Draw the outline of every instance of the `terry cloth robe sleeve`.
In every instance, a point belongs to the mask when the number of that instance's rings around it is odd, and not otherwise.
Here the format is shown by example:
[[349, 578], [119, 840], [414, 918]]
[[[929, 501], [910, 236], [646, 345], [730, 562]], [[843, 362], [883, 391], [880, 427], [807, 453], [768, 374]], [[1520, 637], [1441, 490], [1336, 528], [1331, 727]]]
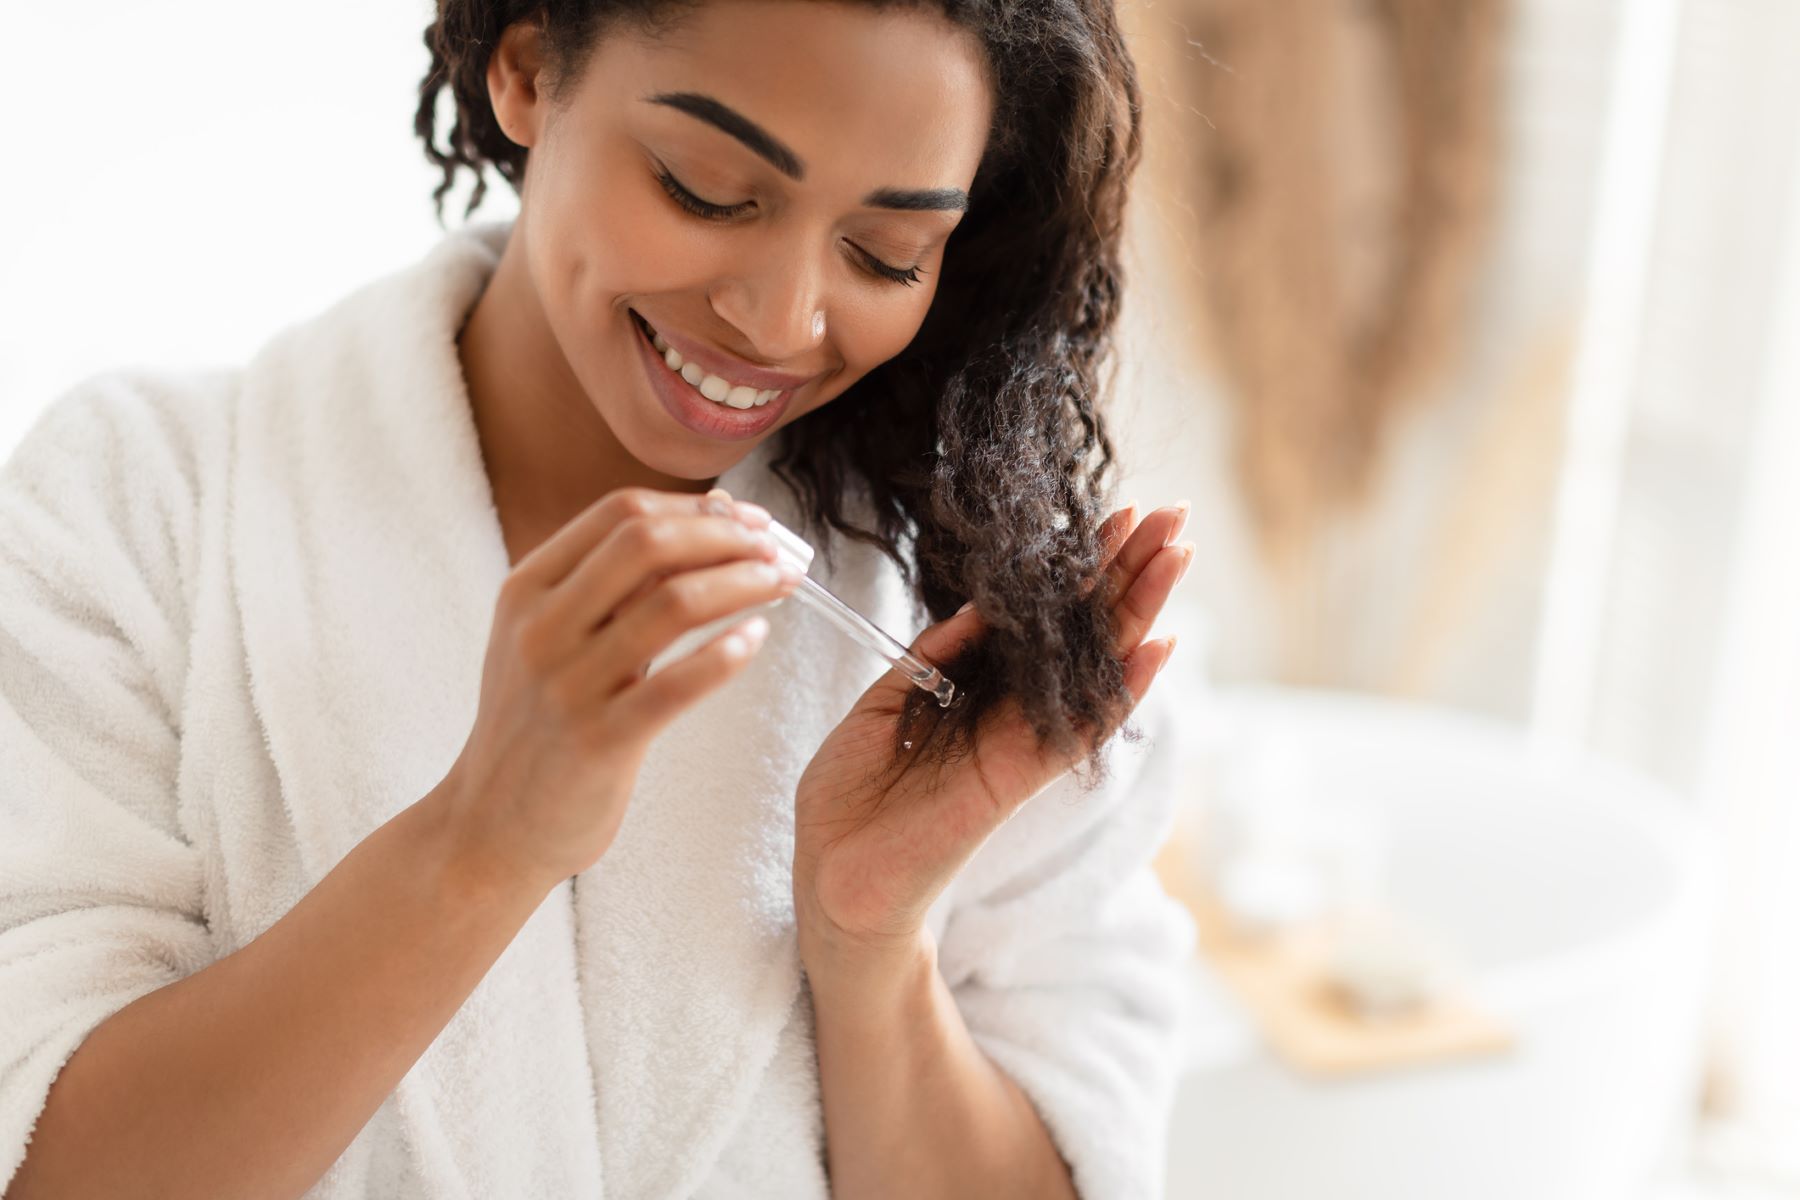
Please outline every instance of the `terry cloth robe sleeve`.
[[1082, 1200], [1148, 1200], [1162, 1195], [1168, 1119], [1179, 1067], [1183, 1009], [1182, 971], [1194, 944], [1194, 927], [1185, 910], [1165, 893], [1150, 863], [1173, 824], [1177, 793], [1173, 777], [1174, 736], [1165, 726], [1169, 710], [1153, 688], [1136, 713], [1147, 738], [1134, 744], [1115, 739], [1108, 750], [1112, 776], [1099, 790], [1085, 796], [1068, 776], [1028, 803], [991, 837], [963, 871], [939, 946], [939, 966], [977, 1043], [1028, 1095], [1071, 1170]]
[[202, 912], [202, 863], [178, 824], [179, 698], [186, 659], [183, 556], [189, 552], [190, 476], [165, 413], [123, 377], [107, 377], [69, 392], [40, 417], [0, 470], [0, 1192], [15, 1175], [54, 1080], [75, 1049], [96, 1026], [129, 1002], [200, 968], [213, 956]]

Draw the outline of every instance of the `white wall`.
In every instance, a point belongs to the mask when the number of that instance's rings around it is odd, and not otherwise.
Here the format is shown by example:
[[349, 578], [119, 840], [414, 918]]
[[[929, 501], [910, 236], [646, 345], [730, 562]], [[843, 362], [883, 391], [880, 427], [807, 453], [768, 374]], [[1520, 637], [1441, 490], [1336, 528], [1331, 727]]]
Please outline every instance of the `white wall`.
[[[428, 60], [420, 37], [432, 8], [417, 1], [376, 4], [323, 0], [296, 6], [196, 0], [160, 5], [108, 0], [100, 3], [9, 5], [0, 107], [9, 117], [5, 164], [0, 166], [0, 225], [12, 242], [0, 259], [0, 458], [59, 391], [90, 373], [129, 365], [176, 366], [239, 363], [282, 325], [315, 311], [363, 282], [418, 257], [439, 235], [428, 197], [436, 179], [410, 130], [417, 86]], [[508, 211], [511, 190], [497, 180], [483, 213]]]

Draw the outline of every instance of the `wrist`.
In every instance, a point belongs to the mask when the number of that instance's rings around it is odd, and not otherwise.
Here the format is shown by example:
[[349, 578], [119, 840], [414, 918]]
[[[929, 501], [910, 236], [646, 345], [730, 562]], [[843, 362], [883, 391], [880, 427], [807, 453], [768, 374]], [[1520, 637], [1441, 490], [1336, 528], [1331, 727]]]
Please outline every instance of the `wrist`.
[[507, 857], [493, 842], [471, 826], [454, 772], [413, 806], [409, 814], [429, 848], [429, 857], [444, 888], [452, 894], [489, 904], [515, 902], [535, 908], [561, 880], [544, 878], [541, 872], [529, 871]]
[[920, 927], [880, 938], [851, 937], [814, 928], [802, 921], [798, 930], [801, 961], [816, 999], [896, 996], [904, 993], [908, 985], [936, 973], [937, 942], [928, 929]]

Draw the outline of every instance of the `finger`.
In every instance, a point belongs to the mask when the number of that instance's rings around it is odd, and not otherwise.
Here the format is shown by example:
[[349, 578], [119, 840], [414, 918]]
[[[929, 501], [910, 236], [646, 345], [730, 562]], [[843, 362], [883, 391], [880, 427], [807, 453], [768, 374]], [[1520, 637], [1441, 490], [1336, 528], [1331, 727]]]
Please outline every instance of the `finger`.
[[948, 661], [960, 653], [964, 645], [981, 631], [983, 623], [975, 603], [971, 600], [950, 616], [929, 626], [915, 638], [910, 648], [915, 655], [934, 665]]
[[775, 542], [766, 530], [755, 530], [730, 516], [630, 517], [616, 526], [573, 570], [540, 601], [536, 614], [572, 646], [584, 638], [601, 622], [675, 572], [702, 568], [737, 560], [776, 561], [780, 556]]
[[[947, 662], [958, 654], [966, 642], [981, 631], [983, 623], [972, 600], [950, 616], [929, 626], [918, 634], [907, 648], [914, 656], [934, 666]], [[884, 689], [904, 694], [916, 685], [913, 680], [896, 667], [881, 676], [870, 686], [869, 693]]]
[[639, 676], [643, 668], [682, 634], [735, 613], [785, 597], [798, 586], [798, 573], [784, 575], [775, 563], [741, 561], [672, 574], [645, 594], [617, 611], [614, 618], [584, 640], [565, 669], [581, 673], [584, 688], [593, 688], [593, 693], [610, 696]]
[[1100, 538], [1103, 549], [1103, 561], [1110, 562], [1138, 523], [1138, 502], [1133, 500], [1109, 516], [1101, 525]]
[[1133, 708], [1142, 701], [1150, 686], [1167, 664], [1174, 651], [1178, 636], [1171, 636], [1143, 643], [1126, 658], [1125, 685], [1133, 697]]
[[769, 524], [768, 510], [748, 502], [732, 500], [723, 489], [715, 488], [705, 493], [669, 492], [640, 487], [626, 487], [609, 492], [573, 518], [523, 558], [512, 573], [525, 579], [532, 588], [545, 591], [561, 582], [609, 532], [628, 518], [664, 515], [697, 515], [734, 516], [759, 528]]
[[770, 624], [760, 614], [729, 629], [652, 676], [639, 680], [620, 691], [608, 709], [608, 724], [625, 736], [643, 739], [656, 735], [684, 710], [740, 673], [764, 642]]
[[[1138, 504], [1134, 499], [1107, 517], [1102, 523], [1098, 536], [1103, 567], [1111, 562], [1138, 523]], [[1083, 595], [1105, 580], [1104, 569], [1102, 574], [1083, 586], [1081, 590]]]
[[1122, 655], [1130, 653], [1147, 634], [1175, 587], [1189, 567], [1197, 548], [1191, 541], [1160, 549], [1112, 609], [1116, 651]]
[[1127, 594], [1140, 573], [1163, 547], [1169, 545], [1185, 526], [1190, 504], [1184, 500], [1175, 505], [1155, 509], [1139, 523], [1107, 566], [1104, 576], [1109, 593], [1115, 600]]

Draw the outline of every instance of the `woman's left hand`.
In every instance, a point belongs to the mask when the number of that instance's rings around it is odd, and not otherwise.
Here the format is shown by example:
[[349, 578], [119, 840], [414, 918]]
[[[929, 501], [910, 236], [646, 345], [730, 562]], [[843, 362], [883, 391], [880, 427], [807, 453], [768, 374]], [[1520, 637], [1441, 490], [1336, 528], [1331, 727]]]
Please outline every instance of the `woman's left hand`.
[[[869, 688], [816, 752], [797, 785], [794, 896], [803, 957], [819, 950], [840, 954], [914, 945], [929, 906], [989, 835], [1027, 801], [1070, 770], [1079, 759], [1055, 757], [1044, 748], [1015, 702], [1009, 700], [981, 721], [970, 753], [947, 764], [924, 762], [894, 776], [890, 761], [898, 719], [913, 683], [892, 670]], [[1103, 543], [1113, 548], [1103, 579], [1113, 600], [1115, 638], [1126, 665], [1125, 682], [1135, 708], [1173, 651], [1174, 638], [1143, 640], [1195, 553], [1193, 544], [1170, 545], [1185, 523], [1186, 506], [1158, 509], [1139, 523], [1131, 506], [1111, 515], [1103, 527]], [[983, 627], [977, 610], [970, 606], [921, 632], [911, 649], [927, 662], [945, 662]]]

